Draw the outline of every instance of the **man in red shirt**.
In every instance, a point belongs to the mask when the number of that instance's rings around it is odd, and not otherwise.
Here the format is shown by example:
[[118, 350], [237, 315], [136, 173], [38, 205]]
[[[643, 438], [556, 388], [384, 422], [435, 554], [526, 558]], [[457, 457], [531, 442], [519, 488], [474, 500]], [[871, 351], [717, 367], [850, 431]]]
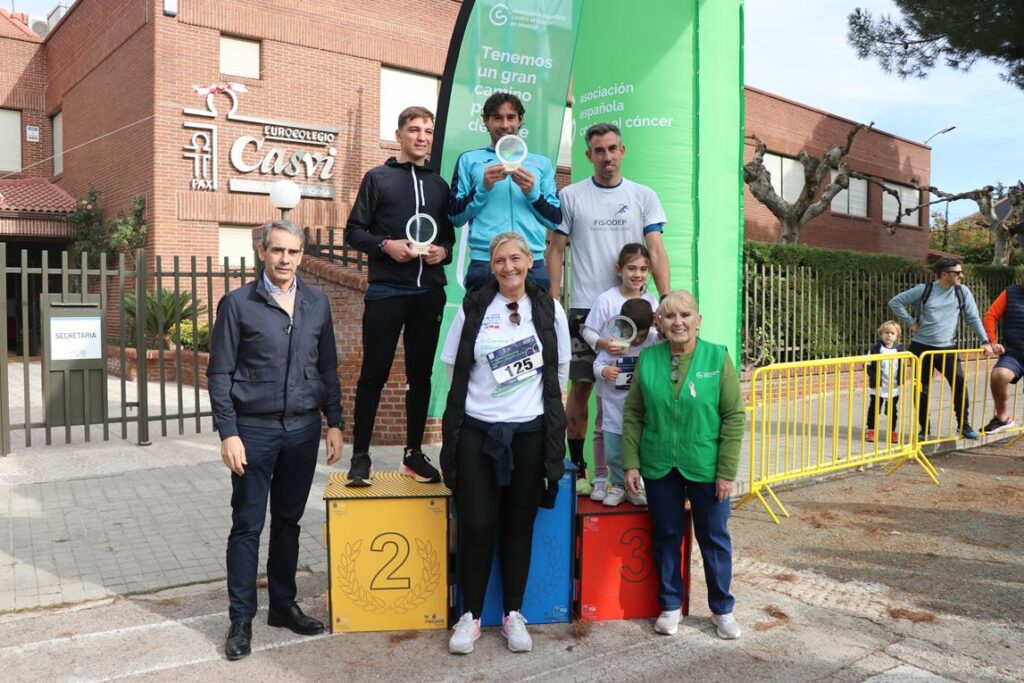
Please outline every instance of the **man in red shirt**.
[[[995, 406], [995, 414], [984, 430], [986, 434], [992, 434], [1016, 426], [1008, 410], [1009, 386], [1018, 382], [1024, 374], [1024, 284], [1015, 284], [1007, 288], [997, 297], [983, 317], [983, 324], [994, 353], [1001, 356], [991, 372], [990, 384]], [[1002, 339], [1001, 344], [997, 333], [997, 323], [1002, 320]]]

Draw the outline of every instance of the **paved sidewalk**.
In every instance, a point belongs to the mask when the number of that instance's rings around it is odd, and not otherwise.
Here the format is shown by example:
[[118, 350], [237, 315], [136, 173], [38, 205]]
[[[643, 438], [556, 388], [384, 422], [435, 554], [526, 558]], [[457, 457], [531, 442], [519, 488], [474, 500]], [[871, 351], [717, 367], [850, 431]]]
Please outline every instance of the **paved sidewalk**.
[[[212, 433], [155, 439], [152, 446], [142, 447], [121, 440], [22, 449], [0, 462], [0, 612], [97, 599], [109, 596], [152, 591], [173, 586], [225, 579], [225, 545], [230, 525], [230, 476], [220, 460], [218, 438]], [[300, 543], [300, 566], [311, 573], [327, 569], [322, 529], [323, 509], [322, 493], [329, 471], [321, 445], [321, 459], [309, 497]], [[373, 449], [376, 467], [396, 469], [401, 459], [401, 447]], [[348, 448], [336, 468], [347, 469]], [[261, 556], [265, 558], [268, 533], [263, 534]]]

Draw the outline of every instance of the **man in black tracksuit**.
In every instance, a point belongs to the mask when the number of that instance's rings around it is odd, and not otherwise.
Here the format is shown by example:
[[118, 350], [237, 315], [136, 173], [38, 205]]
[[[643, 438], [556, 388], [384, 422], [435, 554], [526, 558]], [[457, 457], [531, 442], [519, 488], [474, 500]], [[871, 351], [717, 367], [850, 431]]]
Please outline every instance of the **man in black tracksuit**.
[[[444, 306], [446, 281], [443, 266], [451, 261], [455, 233], [448, 216], [449, 185], [425, 163], [432, 144], [434, 118], [429, 109], [411, 106], [400, 113], [396, 138], [400, 145], [400, 154], [366, 173], [346, 224], [346, 243], [368, 255], [368, 281], [363, 320], [363, 363], [357, 386], [354, 411], [353, 452], [347, 486], [369, 486], [372, 473], [369, 449], [382, 388], [388, 379], [400, 333], [404, 332], [405, 367], [408, 387], [406, 398], [407, 437], [402, 473], [424, 483], [440, 481], [440, 474], [421, 450], [429, 401], [432, 369]], [[405, 231], [408, 220], [419, 212], [429, 214], [437, 224], [437, 236], [424, 256], [414, 251]]]

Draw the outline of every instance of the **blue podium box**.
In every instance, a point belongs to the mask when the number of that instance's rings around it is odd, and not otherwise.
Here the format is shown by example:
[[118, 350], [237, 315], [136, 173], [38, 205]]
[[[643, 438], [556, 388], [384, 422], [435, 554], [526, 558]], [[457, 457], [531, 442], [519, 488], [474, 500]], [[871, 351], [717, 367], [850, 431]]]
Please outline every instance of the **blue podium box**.
[[[575, 468], [566, 461], [566, 473], [559, 482], [559, 490], [554, 508], [539, 510], [535, 521], [530, 568], [521, 612], [530, 624], [566, 623], [571, 620], [573, 607], [574, 573], [574, 525], [576, 513]], [[481, 626], [501, 626], [503, 617], [502, 570], [500, 560], [500, 544], [496, 544], [481, 620]], [[455, 601], [457, 608], [456, 620], [463, 612], [461, 595], [457, 587]]]

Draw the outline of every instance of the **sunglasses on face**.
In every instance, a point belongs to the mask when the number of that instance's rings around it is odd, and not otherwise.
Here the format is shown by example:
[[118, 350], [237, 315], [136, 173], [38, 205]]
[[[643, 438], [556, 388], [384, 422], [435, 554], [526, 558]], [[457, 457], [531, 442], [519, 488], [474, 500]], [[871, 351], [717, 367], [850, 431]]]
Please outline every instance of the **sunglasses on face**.
[[964, 271], [962, 270], [948, 270], [944, 272], [952, 275], [956, 277], [963, 277], [964, 275]]
[[510, 302], [506, 304], [507, 309], [510, 311], [509, 318], [510, 323], [517, 326], [521, 323], [521, 316], [518, 310], [519, 306], [518, 302]]

